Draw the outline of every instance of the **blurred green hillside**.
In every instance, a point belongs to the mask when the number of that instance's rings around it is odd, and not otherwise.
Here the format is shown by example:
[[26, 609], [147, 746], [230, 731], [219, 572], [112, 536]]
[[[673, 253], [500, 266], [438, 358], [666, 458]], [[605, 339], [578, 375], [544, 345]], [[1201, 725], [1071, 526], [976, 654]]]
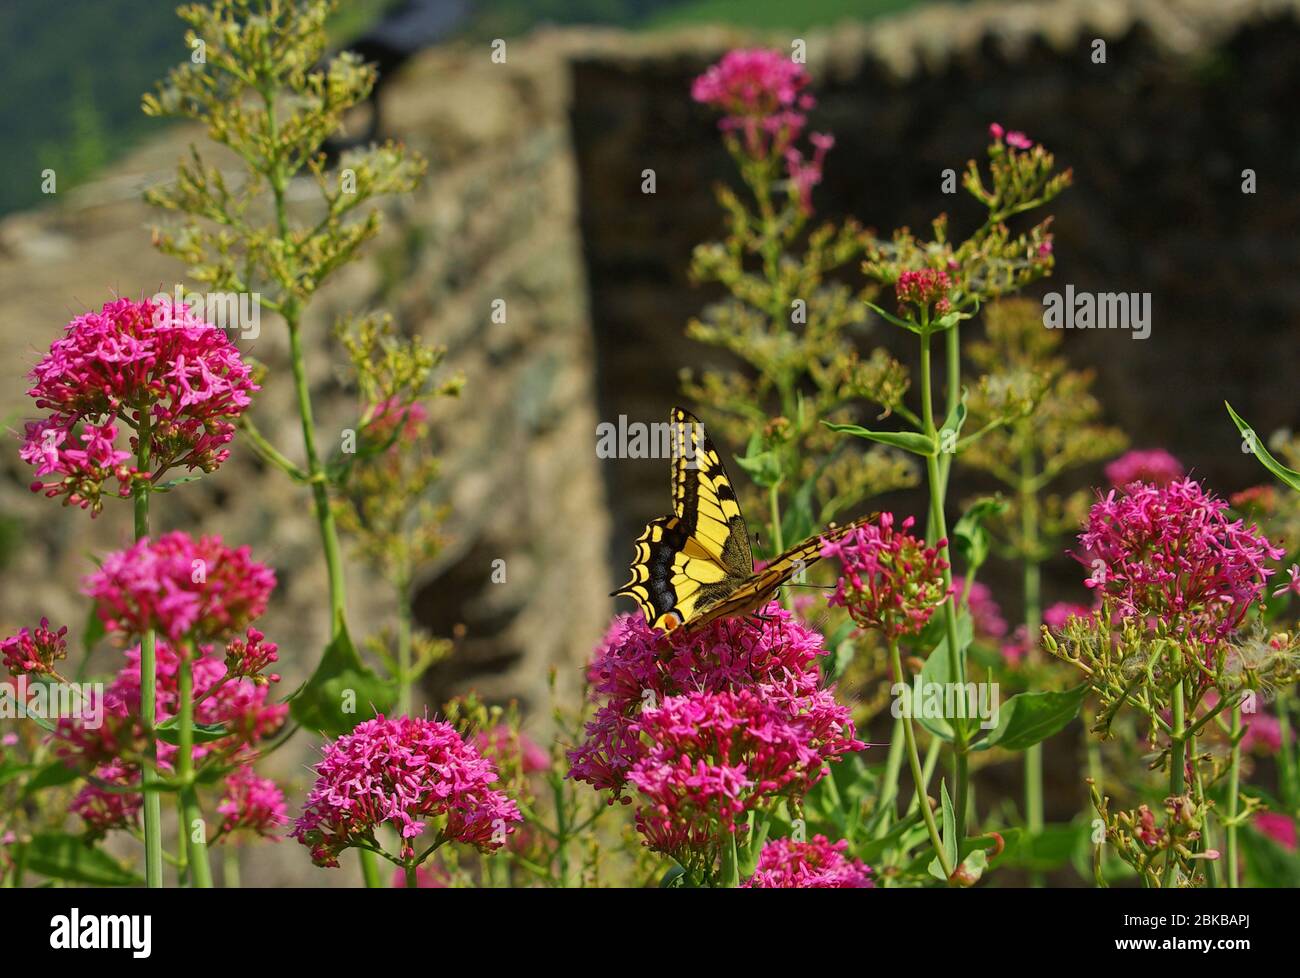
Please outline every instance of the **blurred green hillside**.
[[[165, 123], [145, 118], [139, 110], [140, 96], [173, 65], [189, 56], [173, 0], [4, 0], [0, 5], [0, 132], [4, 133], [0, 172], [0, 215], [33, 206], [41, 201], [41, 171], [54, 168], [61, 192], [82, 182]], [[915, 5], [915, 0], [568, 0], [489, 0], [477, 3], [461, 34], [470, 37], [512, 36], [542, 24], [597, 24], [650, 28], [709, 23], [728, 23], [764, 28], [800, 29], [850, 18], [868, 19]], [[343, 0], [332, 29], [339, 41], [355, 37], [400, 0]]]

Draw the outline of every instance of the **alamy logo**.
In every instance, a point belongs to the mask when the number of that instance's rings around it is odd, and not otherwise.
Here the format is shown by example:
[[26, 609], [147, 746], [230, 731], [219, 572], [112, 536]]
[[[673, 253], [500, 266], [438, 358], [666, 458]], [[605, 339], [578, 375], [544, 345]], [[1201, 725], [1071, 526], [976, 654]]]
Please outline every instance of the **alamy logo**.
[[213, 292], [209, 293], [185, 293], [178, 284], [172, 294], [161, 292], [151, 297], [156, 306], [154, 314], [154, 326], [164, 328], [170, 321], [173, 310], [186, 305], [193, 314], [211, 325], [223, 330], [229, 335], [237, 332], [243, 340], [257, 339], [260, 335], [260, 293]]
[[891, 715], [896, 719], [904, 716], [914, 719], [979, 719], [981, 729], [994, 729], [999, 723], [1000, 707], [999, 683], [952, 683], [926, 682], [919, 674], [913, 677], [913, 686], [898, 681], [891, 686]]
[[626, 415], [619, 415], [618, 423], [602, 422], [596, 428], [596, 453], [598, 458], [643, 459], [672, 458], [676, 456], [675, 445], [684, 461], [687, 469], [697, 468], [695, 445], [703, 440], [703, 430], [691, 432], [686, 429], [702, 427], [686, 423], [662, 422], [648, 424], [643, 422], [629, 422]]
[[1047, 293], [1043, 298], [1043, 322], [1048, 329], [1130, 329], [1133, 339], [1146, 339], [1151, 333], [1151, 293], [1095, 292], [1076, 292], [1073, 285], [1067, 285], [1064, 294], [1057, 292]]
[[33, 719], [49, 721], [61, 719], [78, 719], [86, 729], [97, 730], [102, 726], [104, 713], [104, 683], [81, 683], [38, 681], [30, 682], [27, 675], [19, 675], [9, 684], [0, 684], [0, 719]]
[[135, 959], [149, 958], [151, 951], [151, 915], [126, 915], [80, 914], [79, 908], [73, 907], [68, 915], [57, 915], [51, 918], [50, 946], [54, 949], [79, 950], [91, 949], [130, 950]]

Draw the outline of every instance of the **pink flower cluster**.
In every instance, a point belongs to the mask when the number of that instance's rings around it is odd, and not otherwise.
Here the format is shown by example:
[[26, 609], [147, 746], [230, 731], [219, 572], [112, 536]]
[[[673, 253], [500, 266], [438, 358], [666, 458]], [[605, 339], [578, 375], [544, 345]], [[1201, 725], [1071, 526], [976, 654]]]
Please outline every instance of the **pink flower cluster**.
[[1253, 823], [1254, 828], [1286, 849], [1293, 852], [1297, 850], [1297, 834], [1296, 821], [1288, 815], [1275, 812], [1260, 812], [1254, 816]]
[[938, 548], [929, 547], [908, 532], [914, 524], [913, 518], [907, 517], [899, 530], [895, 530], [893, 513], [883, 513], [876, 525], [867, 525], [840, 539], [823, 545], [821, 556], [838, 558], [844, 570], [828, 603], [846, 608], [855, 622], [864, 629], [875, 628], [892, 638], [919, 633], [948, 595], [942, 572], [949, 566], [938, 554]]
[[216, 809], [222, 817], [221, 832], [227, 834], [241, 831], [280, 841], [274, 834], [275, 830], [288, 822], [286, 803], [283, 792], [273, 780], [258, 777], [251, 767], [244, 766], [238, 768], [226, 778], [224, 794]]
[[782, 160], [785, 165], [793, 196], [805, 215], [812, 212], [811, 191], [821, 181], [825, 156], [834, 145], [834, 136], [822, 133], [810, 133], [811, 155], [795, 146], [807, 122], [805, 112], [816, 106], [815, 98], [805, 91], [810, 81], [807, 71], [779, 51], [762, 49], [732, 50], [693, 81], [692, 96], [695, 101], [718, 108], [723, 114], [719, 127], [727, 134], [739, 133], [745, 153], [755, 160]]
[[417, 439], [423, 434], [430, 417], [427, 407], [419, 401], [404, 401], [395, 395], [374, 406], [369, 413], [369, 420], [365, 426], [368, 437], [381, 445], [393, 440], [395, 435], [399, 435], [399, 443]]
[[750, 687], [733, 691], [693, 692], [668, 698], [657, 707], [645, 709], [631, 728], [650, 744], [629, 772], [628, 779], [644, 800], [636, 812], [636, 823], [650, 849], [671, 854], [698, 848], [700, 832], [708, 825], [736, 833], [745, 814], [761, 803], [780, 797], [802, 797], [827, 773], [826, 762], [864, 745], [846, 735], [847, 713], [827, 697], [804, 697], [804, 711], [790, 710], [790, 704]]
[[1082, 552], [1074, 556], [1091, 571], [1085, 584], [1115, 602], [1120, 617], [1135, 617], [1160, 624], [1170, 634], [1190, 637], [1212, 646], [1239, 625], [1250, 605], [1260, 598], [1273, 571], [1265, 562], [1282, 557], [1283, 549], [1274, 546], [1254, 528], [1226, 517], [1227, 502], [1205, 492], [1199, 483], [1188, 479], [1161, 486], [1132, 482], [1124, 490], [1112, 490], [1092, 507], [1085, 530], [1079, 537]]
[[[251, 394], [259, 390], [237, 350], [222, 330], [202, 320], [185, 305], [120, 299], [73, 320], [29, 374], [35, 385], [27, 392], [49, 416], [27, 424], [21, 457], [37, 469], [32, 489], [98, 513], [106, 481], [117, 479], [117, 495], [129, 496], [134, 479], [156, 479], [173, 466], [211, 471], [227, 458], [235, 420], [251, 402]], [[131, 462], [140, 445], [133, 435], [129, 452], [118, 446], [119, 422], [137, 431], [147, 418], [150, 429], [150, 471], [139, 473]]]
[[85, 785], [72, 800], [68, 810], [82, 819], [91, 839], [101, 838], [112, 830], [136, 826], [144, 795], [115, 789], [127, 788], [139, 782], [139, 771], [118, 758], [98, 767], [93, 773], [94, 780]]
[[372, 844], [376, 830], [386, 822], [399, 832], [405, 846], [425, 831], [427, 819], [446, 819], [441, 838], [465, 843], [486, 852], [500, 848], [521, 817], [515, 802], [489, 786], [498, 780], [493, 766], [448, 723], [404, 716], [388, 718], [381, 715], [360, 725], [324, 748], [322, 760], [314, 767], [318, 776], [290, 835], [310, 848], [315, 864], [327, 867], [337, 866], [339, 852], [358, 843]]
[[650, 846], [667, 852], [715, 847], [717, 824], [732, 825], [737, 815], [779, 795], [805, 791], [825, 774], [827, 762], [866, 746], [856, 739], [849, 711], [835, 702], [833, 690], [822, 688], [817, 663], [824, 639], [774, 602], [762, 610], [763, 621], [722, 620], [691, 637], [652, 631], [639, 614], [616, 617], [587, 671], [597, 712], [587, 724], [585, 741], [569, 753], [570, 777], [593, 785], [630, 804], [629, 789], [640, 802], [636, 819]]
[[39, 625], [32, 631], [24, 627], [16, 634], [0, 641], [0, 650], [5, 668], [13, 675], [30, 674], [52, 674], [55, 670], [55, 662], [66, 657], [67, 651], [66, 635], [68, 627], [64, 626], [55, 631], [50, 628], [48, 619], [42, 618]]
[[824, 835], [815, 835], [811, 841], [799, 842], [783, 838], [768, 842], [760, 853], [754, 875], [741, 885], [746, 888], [872, 888], [871, 869], [859, 860], [845, 858], [844, 853], [848, 845], [844, 839], [832, 844]]
[[1111, 485], [1117, 488], [1122, 488], [1134, 482], [1142, 482], [1162, 486], [1185, 478], [1185, 468], [1179, 460], [1163, 449], [1128, 451], [1105, 466], [1105, 474]]
[[276, 643], [266, 642], [264, 634], [255, 628], [249, 627], [244, 638], [236, 638], [227, 645], [225, 660], [228, 675], [235, 677], [246, 677], [252, 679], [254, 683], [261, 685], [278, 682], [280, 678], [278, 674], [264, 672], [268, 667], [278, 661], [278, 647]]
[[951, 307], [948, 292], [952, 283], [946, 271], [927, 268], [902, 272], [895, 284], [896, 299], [900, 307], [911, 305], [921, 309], [927, 309], [931, 306], [941, 315], [949, 311]]
[[725, 114], [719, 125], [725, 130], [744, 129], [750, 145], [763, 134], [774, 136], [785, 134], [790, 140], [801, 131], [806, 119], [803, 113], [816, 105], [813, 97], [804, 91], [811, 80], [806, 70], [779, 51], [763, 49], [738, 49], [730, 51], [692, 82], [692, 98], [697, 102], [715, 107]]
[[989, 136], [998, 144], [1004, 143], [1014, 149], [1027, 150], [1033, 147], [1034, 143], [1023, 132], [1015, 130], [1007, 131], [1001, 124], [994, 122], [989, 125]]
[[[970, 584], [967, 606], [971, 615], [975, 637], [988, 641], [999, 639], [1005, 636], [1008, 627], [1000, 608], [990, 588], [982, 582], [975, 581]], [[965, 579], [959, 576], [952, 578], [954, 595], [962, 595], [965, 590]]]
[[138, 635], [153, 627], [175, 642], [188, 635], [199, 640], [225, 638], [241, 630], [263, 613], [276, 582], [273, 570], [251, 559], [249, 547], [233, 549], [224, 545], [219, 535], [195, 539], [182, 532], [171, 532], [151, 541], [146, 537], [125, 550], [108, 554], [98, 571], [86, 578], [84, 593], [95, 599], [99, 616], [110, 631]]

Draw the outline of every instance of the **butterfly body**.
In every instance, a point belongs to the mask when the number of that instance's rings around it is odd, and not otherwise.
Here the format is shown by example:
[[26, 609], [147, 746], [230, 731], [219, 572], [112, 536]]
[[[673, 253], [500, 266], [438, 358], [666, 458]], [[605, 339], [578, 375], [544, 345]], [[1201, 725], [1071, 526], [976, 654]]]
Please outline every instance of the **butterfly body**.
[[[631, 580], [614, 594], [634, 597], [652, 628], [692, 634], [717, 619], [752, 614], [766, 605], [782, 585], [820, 558], [821, 538], [813, 538], [790, 549], [755, 572], [747, 527], [723, 463], [699, 421], [681, 408], [674, 408], [670, 415], [673, 514], [651, 521], [637, 540]], [[826, 537], [838, 538], [875, 517], [827, 530]]]

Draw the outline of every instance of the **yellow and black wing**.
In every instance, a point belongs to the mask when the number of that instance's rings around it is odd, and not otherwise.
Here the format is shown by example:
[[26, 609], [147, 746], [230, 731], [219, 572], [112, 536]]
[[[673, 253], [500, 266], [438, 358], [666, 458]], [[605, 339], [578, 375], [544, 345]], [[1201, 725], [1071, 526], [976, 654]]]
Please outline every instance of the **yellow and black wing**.
[[685, 623], [684, 631], [689, 634], [721, 618], [742, 616], [754, 613], [768, 604], [781, 586], [820, 559], [823, 541], [834, 541], [877, 519], [878, 513], [842, 526], [832, 526], [822, 533], [786, 551], [746, 579], [724, 596], [705, 607], [696, 609], [695, 615]]
[[726, 597], [752, 575], [753, 565], [748, 533], [737, 499], [720, 457], [697, 418], [677, 407], [670, 414], [669, 442], [671, 449], [673, 515], [651, 521], [637, 540], [631, 580], [614, 594], [631, 596], [637, 601], [651, 626], [669, 631], [696, 618], [700, 612]]
[[767, 604], [781, 585], [819, 559], [823, 538], [837, 539], [876, 517], [871, 516], [842, 527], [834, 527], [780, 555], [755, 573], [748, 533], [737, 498], [720, 457], [699, 420], [679, 407], [670, 413], [670, 431], [673, 515], [651, 521], [637, 540], [630, 581], [613, 594], [631, 596], [638, 602], [651, 627], [671, 631], [680, 627], [689, 633], [721, 618], [750, 614]]

